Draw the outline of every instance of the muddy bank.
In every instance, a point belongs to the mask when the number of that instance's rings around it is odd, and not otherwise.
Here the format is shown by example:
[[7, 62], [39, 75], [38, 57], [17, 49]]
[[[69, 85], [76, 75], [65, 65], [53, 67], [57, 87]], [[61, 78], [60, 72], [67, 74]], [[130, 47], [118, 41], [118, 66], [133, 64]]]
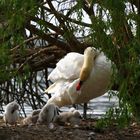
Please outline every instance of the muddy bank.
[[90, 119], [88, 120], [83, 120], [80, 125], [79, 127], [67, 126], [56, 126], [52, 129], [49, 129], [48, 126], [44, 125], [30, 126], [23, 126], [20, 124], [17, 125], [19, 126], [5, 126], [5, 123], [4, 125], [3, 120], [0, 120], [0, 140], [139, 140], [140, 138], [140, 127], [138, 124], [134, 123], [132, 123], [129, 127], [121, 129], [119, 129], [115, 126], [111, 127], [112, 128], [107, 128], [100, 130], [98, 130], [95, 128], [96, 120]]

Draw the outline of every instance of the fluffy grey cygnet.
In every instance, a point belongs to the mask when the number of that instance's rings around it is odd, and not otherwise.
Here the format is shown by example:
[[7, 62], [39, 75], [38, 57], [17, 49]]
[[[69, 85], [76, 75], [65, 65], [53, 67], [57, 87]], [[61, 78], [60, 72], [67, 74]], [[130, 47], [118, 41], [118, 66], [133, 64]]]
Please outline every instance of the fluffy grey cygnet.
[[5, 112], [3, 117], [4, 121], [6, 124], [7, 125], [8, 124], [12, 125], [16, 125], [17, 121], [19, 117], [19, 107], [18, 102], [17, 104], [14, 100], [13, 102], [10, 102], [10, 103], [6, 105]]
[[57, 106], [53, 104], [46, 104], [41, 110], [39, 114], [39, 117], [37, 121], [37, 124], [47, 124], [47, 125], [53, 122], [54, 122], [55, 118], [59, 115], [59, 110], [58, 106]]
[[39, 114], [41, 110], [42, 109], [36, 109], [38, 110], [33, 110], [31, 114], [32, 115], [30, 115], [22, 120], [22, 124], [25, 125], [32, 125], [36, 124], [37, 120], [38, 120]]
[[79, 125], [82, 118], [78, 110], [77, 110], [73, 108], [72, 108], [67, 112], [63, 112], [58, 115], [55, 120], [56, 123], [65, 125], [66, 124], [75, 125]]

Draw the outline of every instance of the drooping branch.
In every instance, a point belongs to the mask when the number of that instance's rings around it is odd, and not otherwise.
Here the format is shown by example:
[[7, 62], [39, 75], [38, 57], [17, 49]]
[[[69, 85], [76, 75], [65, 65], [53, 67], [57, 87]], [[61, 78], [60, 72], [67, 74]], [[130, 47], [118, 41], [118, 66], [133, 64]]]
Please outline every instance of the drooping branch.
[[12, 54], [11, 55], [12, 60], [13, 64], [17, 64], [19, 65], [16, 72], [21, 73], [19, 72], [24, 72], [24, 66], [27, 65], [28, 65], [31, 71], [37, 71], [42, 70], [48, 67], [54, 67], [56, 62], [66, 53], [64, 50], [60, 49], [56, 46], [49, 46], [47, 47], [43, 47], [45, 48], [40, 47], [35, 49], [25, 49], [24, 51], [26, 52], [23, 57], [23, 54], [20, 54], [20, 49], [18, 50], [11, 51]]
[[[59, 17], [58, 10], [57, 12], [53, 5], [51, 1], [47, 0], [48, 2], [49, 8], [50, 6], [51, 11], [55, 16], [59, 22], [61, 28], [65, 31], [66, 31], [67, 35], [64, 36], [64, 37], [67, 41], [71, 47], [71, 50], [78, 51], [79, 49], [79, 51], [84, 48], [86, 47], [82, 45], [84, 44], [81, 44], [74, 35], [72, 30], [71, 29], [70, 25], [60, 16]], [[65, 24], [66, 23], [68, 24]]]
[[[65, 15], [56, 11], [53, 11], [53, 14], [55, 12], [57, 12], [58, 17], [62, 17], [65, 21], [71, 22], [76, 24], [79, 25], [86, 27], [91, 27], [92, 25], [88, 23], [82, 22], [84, 21], [79, 21], [73, 18], [70, 18], [68, 13], [68, 16], [67, 14]], [[47, 11], [51, 13], [52, 13], [51, 11], [48, 7], [42, 6], [40, 7]]]
[[64, 33], [65, 32], [58, 27], [53, 25], [53, 24], [42, 19], [37, 18], [39, 17], [33, 17], [32, 15], [31, 20], [38, 23], [39, 23], [39, 22], [43, 24], [43, 26], [47, 27], [49, 30], [49, 28], [54, 31], [57, 33], [55, 34], [58, 34], [63, 35]]

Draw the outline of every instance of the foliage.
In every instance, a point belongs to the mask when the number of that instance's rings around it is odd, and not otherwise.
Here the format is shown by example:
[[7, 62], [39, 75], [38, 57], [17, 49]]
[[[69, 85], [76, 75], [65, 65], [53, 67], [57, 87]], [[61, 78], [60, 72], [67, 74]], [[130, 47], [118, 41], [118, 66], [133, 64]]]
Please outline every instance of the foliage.
[[[140, 32], [140, 9], [139, 0], [132, 1], [130, 0], [115, 0], [93, 1], [89, 0], [79, 1], [67, 0], [59, 1], [61, 0], [54, 1], [46, 0], [48, 1], [24, 0], [21, 1], [17, 0], [0, 0], [0, 41], [1, 45], [0, 50], [0, 68], [1, 66], [0, 75], [1, 88], [3, 96], [3, 100], [7, 100], [5, 94], [7, 91], [11, 93], [19, 90], [23, 95], [23, 97], [27, 95], [22, 92], [28, 92], [32, 100], [28, 100], [28, 104], [33, 104], [33, 108], [39, 108], [33, 100], [40, 99], [37, 101], [42, 101], [41, 107], [44, 102], [42, 99], [41, 91], [48, 86], [47, 80], [47, 69], [54, 67], [56, 62], [67, 52], [72, 51], [82, 52], [88, 46], [92, 46], [103, 51], [113, 63], [113, 67], [115, 68], [111, 86], [113, 90], [114, 85], [117, 85], [118, 94], [119, 100], [119, 109], [113, 109], [109, 111], [107, 116], [112, 116], [121, 122], [123, 121], [124, 124], [128, 122], [130, 117], [135, 116], [139, 119], [140, 113], [140, 100], [139, 95], [140, 88], [139, 84], [140, 76]], [[35, 91], [31, 87], [38, 84], [41, 89], [39, 93], [35, 95]], [[41, 79], [44, 83], [39, 84], [37, 80], [37, 74], [40, 70], [42, 77]], [[5, 88], [5, 85], [8, 81], [8, 89]], [[14, 85], [12, 81], [16, 82], [16, 86]], [[19, 77], [21, 77], [21, 81], [19, 83]], [[40, 90], [36, 86], [36, 91]], [[37, 96], [41, 94], [41, 99]], [[25, 97], [23, 101], [27, 100]], [[30, 88], [27, 86], [30, 85]]]

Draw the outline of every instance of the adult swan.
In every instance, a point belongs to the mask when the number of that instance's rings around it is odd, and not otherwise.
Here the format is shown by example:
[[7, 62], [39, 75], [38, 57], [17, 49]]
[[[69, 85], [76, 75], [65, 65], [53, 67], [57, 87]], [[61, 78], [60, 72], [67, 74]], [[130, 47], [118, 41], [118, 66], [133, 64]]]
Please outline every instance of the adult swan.
[[57, 63], [56, 68], [52, 71], [48, 77], [48, 79], [52, 81], [55, 84], [53, 84], [44, 92], [49, 93], [56, 93], [48, 100], [47, 104], [53, 103], [56, 105], [60, 107], [67, 105], [82, 103], [85, 103], [92, 99], [102, 95], [105, 93], [109, 84], [111, 75], [111, 61], [107, 59], [103, 52], [100, 52], [91, 47], [89, 47], [85, 49], [84, 54], [85, 55], [74, 52], [69, 53]]

